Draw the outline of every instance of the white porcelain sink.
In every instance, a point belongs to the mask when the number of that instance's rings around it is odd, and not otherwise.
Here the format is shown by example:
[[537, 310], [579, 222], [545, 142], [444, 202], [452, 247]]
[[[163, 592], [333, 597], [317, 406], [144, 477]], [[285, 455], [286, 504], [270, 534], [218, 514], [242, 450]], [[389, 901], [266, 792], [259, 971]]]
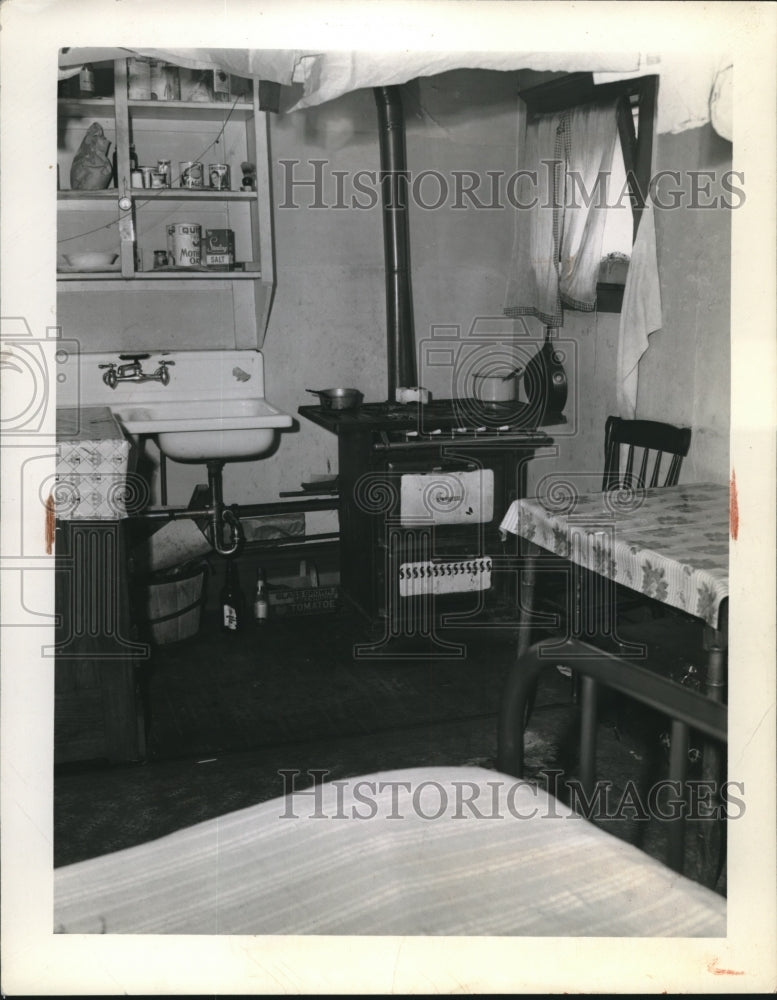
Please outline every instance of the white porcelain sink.
[[109, 364], [124, 364], [118, 353], [83, 354], [75, 358], [76, 370], [70, 365], [58, 388], [58, 406], [107, 405], [131, 437], [149, 436], [156, 440], [161, 452], [175, 461], [197, 463], [209, 461], [257, 458], [271, 450], [280, 431], [293, 425], [293, 417], [277, 408], [265, 398], [264, 364], [261, 352], [246, 350], [218, 351], [149, 351], [142, 362], [143, 373], [155, 373], [163, 360], [169, 366], [169, 378], [166, 384], [154, 379], [106, 381]]
[[114, 406], [112, 411], [131, 435], [153, 434], [161, 451], [171, 459], [183, 462], [202, 462], [214, 459], [228, 460], [238, 458], [258, 457], [273, 446], [278, 429], [290, 427], [293, 419], [263, 399], [243, 398], [245, 399], [156, 401], [140, 405]]

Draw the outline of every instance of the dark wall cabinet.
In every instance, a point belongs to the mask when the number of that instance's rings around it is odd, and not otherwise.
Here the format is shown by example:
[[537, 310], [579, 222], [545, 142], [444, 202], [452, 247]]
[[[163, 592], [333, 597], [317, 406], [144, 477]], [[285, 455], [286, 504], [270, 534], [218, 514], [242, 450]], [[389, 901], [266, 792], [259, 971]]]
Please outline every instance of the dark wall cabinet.
[[56, 624], [54, 764], [100, 758], [112, 761], [139, 761], [145, 757], [145, 719], [142, 694], [150, 647], [137, 641], [133, 622], [126, 521], [63, 521], [57, 525], [55, 574]]

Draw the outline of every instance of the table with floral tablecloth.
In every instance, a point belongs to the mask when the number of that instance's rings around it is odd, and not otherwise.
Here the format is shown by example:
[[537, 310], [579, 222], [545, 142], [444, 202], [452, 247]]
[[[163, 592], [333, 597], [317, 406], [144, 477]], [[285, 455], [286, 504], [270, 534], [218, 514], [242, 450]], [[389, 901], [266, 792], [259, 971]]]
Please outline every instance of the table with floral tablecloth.
[[511, 505], [500, 526], [503, 533], [512, 533], [576, 564], [703, 620], [709, 626], [718, 629], [720, 608], [728, 596], [729, 487], [706, 482], [651, 489], [615, 490], [605, 493], [578, 494], [568, 483], [560, 482], [541, 497], [518, 500]]

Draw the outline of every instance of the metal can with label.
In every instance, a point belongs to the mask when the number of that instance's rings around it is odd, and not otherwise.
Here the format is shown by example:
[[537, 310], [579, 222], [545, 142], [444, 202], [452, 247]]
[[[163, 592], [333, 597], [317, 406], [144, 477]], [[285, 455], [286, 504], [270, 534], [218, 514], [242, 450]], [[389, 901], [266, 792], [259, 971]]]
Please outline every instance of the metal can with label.
[[168, 253], [164, 250], [154, 250], [153, 263], [154, 268], [166, 267], [168, 264]]
[[229, 165], [221, 163], [217, 163], [208, 165], [208, 174], [211, 188], [215, 190], [227, 191], [231, 189], [231, 184], [230, 169]]
[[195, 161], [179, 161], [180, 186], [183, 188], [203, 188], [203, 167], [201, 162]]
[[201, 263], [201, 225], [189, 222], [171, 224], [167, 225], [167, 243], [168, 263], [176, 267], [199, 267]]
[[171, 161], [168, 159], [158, 159], [157, 164], [157, 171], [164, 176], [164, 187], [171, 187]]

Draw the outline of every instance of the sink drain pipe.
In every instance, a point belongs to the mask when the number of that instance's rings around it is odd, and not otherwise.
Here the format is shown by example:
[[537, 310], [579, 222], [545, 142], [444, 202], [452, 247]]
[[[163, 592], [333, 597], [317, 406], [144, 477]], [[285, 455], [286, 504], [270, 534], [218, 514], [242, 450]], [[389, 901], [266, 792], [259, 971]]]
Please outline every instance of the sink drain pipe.
[[[205, 506], [196, 508], [154, 508], [144, 510], [130, 516], [142, 519], [171, 521], [186, 518], [207, 520], [209, 539], [214, 551], [223, 556], [234, 555], [244, 542], [244, 533], [236, 505], [227, 506], [223, 499], [223, 460], [212, 460], [207, 462], [209, 500]], [[225, 543], [225, 534], [228, 529], [229, 541]]]
[[[207, 464], [210, 498], [210, 521], [211, 543], [216, 551], [225, 556], [234, 554], [240, 546], [244, 538], [242, 526], [239, 517], [229, 508], [225, 506], [223, 499], [223, 468], [225, 464], [223, 460], [209, 460]], [[228, 546], [224, 545], [224, 526], [229, 527], [230, 541]]]

